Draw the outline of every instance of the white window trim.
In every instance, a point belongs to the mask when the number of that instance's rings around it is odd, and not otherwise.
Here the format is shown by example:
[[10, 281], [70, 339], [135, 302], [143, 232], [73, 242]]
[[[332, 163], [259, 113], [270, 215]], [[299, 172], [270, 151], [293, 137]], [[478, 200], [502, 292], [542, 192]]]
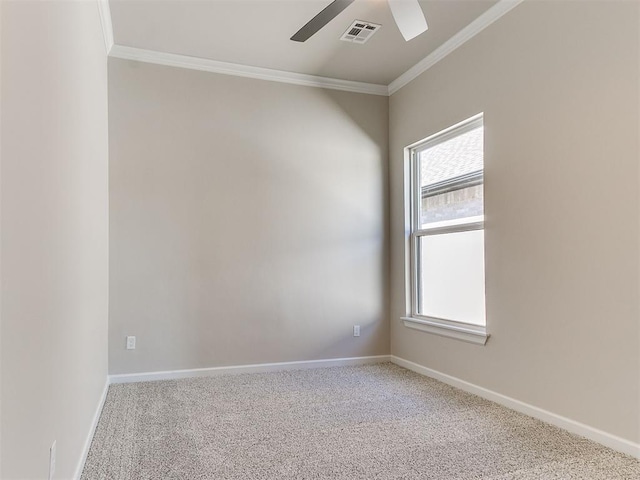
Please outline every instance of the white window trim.
[[408, 175], [408, 202], [404, 204], [409, 206], [409, 236], [408, 240], [409, 252], [407, 256], [409, 271], [409, 277], [407, 282], [410, 292], [407, 311], [411, 314], [400, 318], [404, 326], [416, 330], [480, 345], [485, 345], [490, 335], [485, 326], [476, 325], [445, 319], [420, 315], [416, 312], [418, 296], [417, 241], [420, 236], [473, 230], [484, 229], [484, 218], [475, 218], [452, 225], [442, 226], [433, 228], [414, 230], [414, 225], [419, 225], [417, 216], [418, 214], [414, 199], [416, 192], [421, 192], [418, 175], [415, 174], [417, 159], [414, 152], [417, 147], [426, 148], [474, 129], [481, 125], [483, 121], [483, 115], [479, 114], [428, 138], [405, 148], [405, 157], [409, 163], [407, 171]]
[[440, 319], [429, 317], [424, 317], [416, 318], [412, 316], [410, 317], [401, 317], [404, 326], [413, 329], [442, 336], [460, 340], [475, 344], [485, 345], [490, 335], [486, 332], [486, 328], [479, 326], [476, 330], [473, 325], [467, 324], [459, 324], [459, 326], [446, 323], [445, 319]]

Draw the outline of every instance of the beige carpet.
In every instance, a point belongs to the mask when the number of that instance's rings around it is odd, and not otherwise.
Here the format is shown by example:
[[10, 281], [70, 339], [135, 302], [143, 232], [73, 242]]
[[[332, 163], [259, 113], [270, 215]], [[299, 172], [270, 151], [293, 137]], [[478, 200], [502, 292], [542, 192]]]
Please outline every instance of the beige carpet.
[[488, 479], [495, 480], [518, 479], [640, 479], [640, 462], [506, 408], [390, 364], [357, 366], [131, 384], [111, 386], [83, 474], [82, 479], [229, 479], [240, 480], [263, 479]]

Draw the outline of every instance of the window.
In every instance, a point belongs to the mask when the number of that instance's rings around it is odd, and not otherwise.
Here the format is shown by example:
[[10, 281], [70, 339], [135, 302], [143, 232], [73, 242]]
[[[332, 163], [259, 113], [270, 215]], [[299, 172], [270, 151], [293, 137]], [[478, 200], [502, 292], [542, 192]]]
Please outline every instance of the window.
[[431, 137], [409, 148], [411, 197], [410, 205], [411, 229], [411, 315], [402, 319], [408, 327], [482, 344], [487, 341], [485, 309], [483, 168], [483, 122], [481, 114]]

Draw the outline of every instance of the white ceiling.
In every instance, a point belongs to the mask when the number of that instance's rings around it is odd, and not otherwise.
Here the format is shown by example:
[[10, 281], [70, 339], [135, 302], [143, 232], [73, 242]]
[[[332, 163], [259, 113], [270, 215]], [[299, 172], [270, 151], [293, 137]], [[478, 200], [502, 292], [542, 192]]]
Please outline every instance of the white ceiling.
[[[421, 5], [429, 25], [429, 31], [406, 43], [394, 23], [386, 0], [357, 0], [319, 32], [302, 44], [288, 39], [309, 20], [332, 1], [324, 0], [110, 0], [115, 44], [168, 53], [180, 54], [213, 60], [347, 80], [387, 85], [495, 4], [497, 0], [420, 0]], [[355, 19], [382, 24], [382, 28], [364, 45], [340, 41], [340, 37]]]

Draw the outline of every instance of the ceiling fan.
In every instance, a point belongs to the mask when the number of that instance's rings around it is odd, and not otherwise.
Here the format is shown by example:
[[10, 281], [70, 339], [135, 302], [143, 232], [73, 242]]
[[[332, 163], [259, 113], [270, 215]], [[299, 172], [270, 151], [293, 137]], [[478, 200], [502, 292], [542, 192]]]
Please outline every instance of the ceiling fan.
[[[406, 42], [426, 31], [428, 26], [418, 0], [387, 0], [395, 21]], [[351, 4], [356, 0], [334, 0], [291, 37], [291, 41], [304, 42], [316, 33], [332, 20]]]

